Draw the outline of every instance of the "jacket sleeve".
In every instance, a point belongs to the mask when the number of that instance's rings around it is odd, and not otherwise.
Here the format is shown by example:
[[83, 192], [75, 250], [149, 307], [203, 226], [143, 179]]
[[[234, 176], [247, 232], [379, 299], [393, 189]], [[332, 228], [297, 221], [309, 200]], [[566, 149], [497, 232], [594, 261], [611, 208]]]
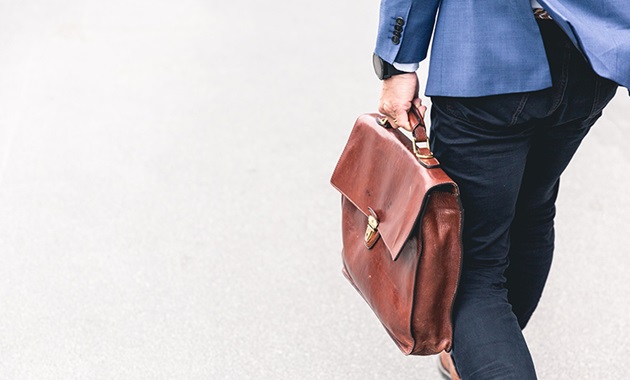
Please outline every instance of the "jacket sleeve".
[[384, 60], [390, 63], [418, 63], [426, 58], [440, 0], [381, 0], [378, 32], [375, 53]]

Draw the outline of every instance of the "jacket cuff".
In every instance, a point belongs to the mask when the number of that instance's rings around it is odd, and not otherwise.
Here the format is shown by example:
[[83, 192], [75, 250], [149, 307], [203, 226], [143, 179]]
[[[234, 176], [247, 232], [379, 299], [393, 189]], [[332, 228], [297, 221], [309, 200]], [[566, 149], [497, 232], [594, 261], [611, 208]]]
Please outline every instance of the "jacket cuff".
[[416, 63], [425, 59], [431, 37], [440, 0], [381, 0], [378, 32], [375, 53], [385, 61], [391, 64], [395, 62], [402, 63]]

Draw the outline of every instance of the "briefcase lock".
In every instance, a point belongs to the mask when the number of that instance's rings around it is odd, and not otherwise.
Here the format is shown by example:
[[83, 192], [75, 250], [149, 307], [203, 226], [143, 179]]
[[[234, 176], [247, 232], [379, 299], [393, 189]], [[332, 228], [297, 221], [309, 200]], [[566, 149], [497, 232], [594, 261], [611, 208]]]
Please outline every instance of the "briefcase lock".
[[379, 222], [377, 218], [376, 214], [373, 209], [369, 208], [368, 209], [370, 213], [368, 217], [368, 221], [366, 230], [365, 235], [364, 243], [366, 248], [370, 249], [374, 246], [378, 239], [379, 239], [380, 235], [378, 231]]

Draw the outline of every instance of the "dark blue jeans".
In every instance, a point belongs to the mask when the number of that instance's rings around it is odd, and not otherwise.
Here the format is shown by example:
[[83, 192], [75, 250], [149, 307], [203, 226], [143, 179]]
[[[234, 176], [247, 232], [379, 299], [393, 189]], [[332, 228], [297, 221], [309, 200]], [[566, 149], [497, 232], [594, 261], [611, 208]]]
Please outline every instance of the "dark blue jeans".
[[560, 177], [585, 136], [614, 95], [618, 85], [596, 75], [579, 52], [552, 20], [539, 21], [552, 74], [553, 87], [541, 91], [472, 98], [433, 97], [431, 139], [433, 151], [445, 170], [459, 185], [465, 214], [463, 236], [464, 257], [463, 266], [454, 312], [454, 341], [452, 355], [463, 380], [484, 379], [536, 379], [536, 372], [522, 332], [537, 305], [549, 272], [554, 248], [554, 217]]

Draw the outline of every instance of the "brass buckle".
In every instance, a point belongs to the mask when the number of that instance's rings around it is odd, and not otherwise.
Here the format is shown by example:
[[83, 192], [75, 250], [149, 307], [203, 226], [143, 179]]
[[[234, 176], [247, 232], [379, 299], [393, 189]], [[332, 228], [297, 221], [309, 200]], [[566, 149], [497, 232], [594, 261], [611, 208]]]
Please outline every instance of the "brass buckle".
[[364, 241], [365, 246], [370, 250], [374, 245], [378, 239], [378, 230], [379, 222], [377, 218], [372, 215], [368, 215], [368, 222], [365, 234]]
[[[430, 144], [428, 138], [424, 141], [418, 141], [414, 136], [413, 141], [413, 151], [417, 158], [422, 159], [431, 159], [435, 157], [431, 151]], [[421, 148], [425, 148], [429, 150], [429, 154], [427, 155], [420, 153]], [[423, 147], [419, 146], [419, 144], [425, 144]]]

